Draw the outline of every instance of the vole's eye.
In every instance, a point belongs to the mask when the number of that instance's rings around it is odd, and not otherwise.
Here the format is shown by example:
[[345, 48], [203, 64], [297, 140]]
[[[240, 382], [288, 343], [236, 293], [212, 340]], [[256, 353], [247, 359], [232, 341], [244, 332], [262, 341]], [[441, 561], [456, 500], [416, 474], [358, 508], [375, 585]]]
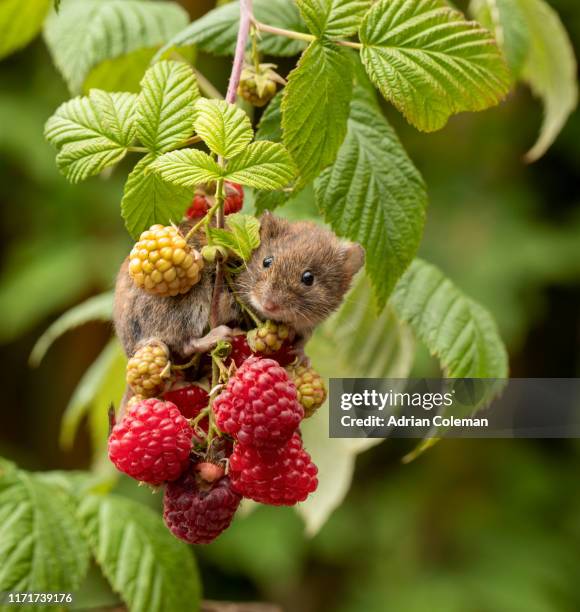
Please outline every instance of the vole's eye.
[[269, 257], [264, 258], [263, 262], [263, 266], [264, 268], [268, 268], [272, 265], [273, 261], [274, 258], [271, 256], [267, 256]]
[[304, 284], [311, 287], [314, 282], [314, 275], [308, 270], [302, 274], [301, 281]]

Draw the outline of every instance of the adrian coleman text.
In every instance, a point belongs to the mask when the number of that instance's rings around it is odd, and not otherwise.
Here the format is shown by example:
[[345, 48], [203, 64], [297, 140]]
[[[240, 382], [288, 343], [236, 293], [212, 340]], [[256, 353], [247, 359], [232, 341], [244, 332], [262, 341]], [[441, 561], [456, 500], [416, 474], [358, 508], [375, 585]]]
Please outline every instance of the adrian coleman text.
[[369, 415], [365, 417], [356, 417], [344, 414], [341, 418], [341, 426], [346, 427], [400, 427], [411, 428], [415, 427], [419, 428], [442, 427], [455, 427], [476, 428], [480, 427], [484, 428], [489, 426], [489, 422], [487, 418], [482, 418], [468, 417], [464, 418], [452, 417], [445, 417], [441, 415], [436, 415], [432, 417], [416, 417], [390, 415], [390, 417], [384, 417], [376, 415]]

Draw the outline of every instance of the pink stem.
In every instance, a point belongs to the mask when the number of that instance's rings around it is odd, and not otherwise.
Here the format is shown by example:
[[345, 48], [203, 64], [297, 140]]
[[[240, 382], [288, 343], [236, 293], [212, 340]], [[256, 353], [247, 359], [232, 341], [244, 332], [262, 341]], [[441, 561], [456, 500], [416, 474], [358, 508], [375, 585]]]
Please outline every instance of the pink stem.
[[226, 101], [231, 104], [235, 103], [237, 94], [237, 90], [240, 80], [241, 74], [243, 67], [245, 51], [249, 35], [250, 27], [253, 17], [252, 0], [240, 0], [240, 21], [235, 52], [234, 59], [226, 96]]

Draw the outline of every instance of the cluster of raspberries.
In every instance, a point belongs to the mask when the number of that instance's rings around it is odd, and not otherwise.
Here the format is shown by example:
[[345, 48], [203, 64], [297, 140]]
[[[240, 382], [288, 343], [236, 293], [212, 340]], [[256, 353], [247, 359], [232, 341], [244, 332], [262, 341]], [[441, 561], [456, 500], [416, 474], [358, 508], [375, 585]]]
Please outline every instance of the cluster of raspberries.
[[[210, 420], [203, 417], [195, 431], [191, 423], [209, 404], [209, 394], [200, 384], [177, 381], [163, 392], [156, 383], [148, 388], [157, 390], [159, 397], [136, 396], [128, 403], [125, 415], [112, 429], [109, 439], [109, 457], [119, 470], [140, 481], [156, 487], [164, 486], [164, 520], [174, 535], [192, 544], [209, 543], [228, 527], [243, 497], [271, 505], [293, 505], [306, 499], [317, 487], [317, 468], [303, 447], [299, 426], [303, 418], [312, 414], [324, 401], [326, 393], [322, 379], [312, 368], [291, 365], [295, 358], [283, 331], [269, 323], [256, 335], [269, 346], [265, 352], [252, 350], [254, 343], [245, 335], [235, 336], [227, 363], [233, 373], [212, 406], [214, 421], [221, 433], [218, 443], [220, 453], [200, 454], [200, 430], [207, 432]], [[142, 363], [130, 362], [129, 378], [142, 390], [146, 387], [149, 374], [158, 384], [160, 367], [167, 371], [158, 347], [153, 347], [153, 355], [159, 363], [152, 369], [150, 350]]]

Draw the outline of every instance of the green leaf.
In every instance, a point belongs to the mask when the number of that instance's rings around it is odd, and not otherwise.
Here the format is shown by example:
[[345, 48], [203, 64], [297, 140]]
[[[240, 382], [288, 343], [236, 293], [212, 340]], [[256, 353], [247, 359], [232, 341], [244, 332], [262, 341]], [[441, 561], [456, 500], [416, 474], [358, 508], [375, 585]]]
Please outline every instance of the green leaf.
[[174, 185], [192, 188], [199, 184], [204, 183], [217, 181], [222, 175], [222, 170], [214, 159], [202, 151], [191, 149], [183, 149], [185, 150], [172, 151], [165, 154], [156, 159], [149, 167], [151, 171], [155, 173], [164, 180]]
[[371, 79], [386, 99], [393, 103], [412, 125], [423, 131], [434, 131], [444, 127], [451, 115], [465, 111], [479, 111], [497, 105], [509, 91], [510, 81], [508, 68], [492, 35], [475, 22], [466, 21], [461, 13], [448, 7], [442, 0], [418, 0], [412, 3], [405, 0], [378, 0], [364, 18], [359, 34], [362, 44], [361, 57]]
[[[415, 350], [414, 336], [409, 328], [398, 320], [392, 309], [388, 307], [377, 313], [372, 297], [371, 289], [365, 276], [360, 274], [339, 311], [333, 315], [316, 330], [306, 349], [314, 367], [325, 377], [354, 377], [407, 378], [414, 362]], [[319, 487], [315, 493], [296, 508], [305, 521], [308, 535], [315, 535], [332, 513], [342, 502], [350, 487], [357, 455], [372, 446], [383, 441], [379, 439], [330, 439], [328, 431], [328, 405], [324, 405], [313, 418], [304, 421], [301, 426], [305, 445], [319, 469]]]
[[478, 378], [505, 379], [508, 375], [508, 362], [506, 350], [500, 337], [496, 325], [488, 311], [465, 295], [434, 266], [417, 258], [398, 284], [392, 296], [391, 302], [398, 316], [409, 324], [416, 334], [426, 345], [432, 354], [439, 359], [444, 376], [448, 378]]
[[284, 90], [282, 105], [282, 124], [285, 144], [300, 172], [300, 184], [304, 184], [318, 175], [321, 170], [333, 162], [346, 133], [346, 125], [353, 85], [352, 62], [348, 50], [338, 47], [328, 46], [320, 42], [313, 42], [301, 58], [297, 66], [289, 75], [288, 84]]
[[190, 137], [193, 131], [194, 105], [199, 96], [196, 78], [188, 65], [182, 62], [170, 61], [160, 61], [147, 71], [141, 83], [142, 91], [137, 101], [137, 134], [140, 141], [152, 152], [158, 154], [170, 150]]
[[113, 296], [112, 292], [108, 292], [92, 297], [67, 311], [56, 320], [50, 326], [37, 341], [33, 348], [28, 362], [34, 367], [38, 366], [53, 343], [61, 336], [67, 332], [88, 322], [93, 321], [110, 321], [112, 318], [113, 300]]
[[0, 591], [72, 592], [78, 588], [88, 569], [89, 551], [75, 516], [74, 502], [71, 496], [58, 486], [48, 484], [34, 474], [20, 470], [3, 462], [0, 465], [0, 559]]
[[265, 109], [260, 120], [255, 136], [256, 140], [267, 140], [276, 142], [280, 142], [283, 138], [281, 125], [282, 117], [281, 107], [283, 91], [279, 91]]
[[140, 93], [140, 83], [146, 71], [150, 66], [152, 59], [156, 52], [157, 48], [144, 48], [113, 58], [104, 60], [93, 68], [88, 74], [83, 84], [83, 91], [87, 92], [91, 89], [96, 88], [108, 91], [122, 91]]
[[123, 0], [69, 0], [64, 2], [60, 11], [51, 15], [46, 24], [45, 31], [45, 38], [55, 64], [64, 77], [72, 93], [80, 92], [86, 77], [93, 68], [105, 60], [113, 58], [147, 47], [155, 47], [162, 44], [188, 24], [187, 12], [176, 3], [163, 1]]
[[[133, 238], [137, 239], [141, 233], [156, 223], [166, 225], [172, 222], [179, 223], [193, 197], [193, 191], [180, 186], [164, 182], [160, 176], [152, 171], [156, 159], [151, 155], [147, 155], [137, 163], [127, 180], [124, 189], [124, 193], [121, 203], [121, 213], [128, 231]], [[157, 160], [161, 160], [166, 156], [163, 156]]]
[[252, 143], [240, 154], [228, 162], [224, 177], [229, 181], [265, 190], [274, 190], [285, 186], [295, 177], [295, 168], [288, 152], [281, 144], [263, 141]]
[[58, 168], [70, 182], [76, 183], [101, 172], [105, 168], [118, 162], [124, 157], [135, 136], [134, 113], [136, 98], [135, 94], [125, 93], [111, 93], [92, 89], [88, 97], [77, 97], [61, 105], [47, 123], [45, 129], [45, 138], [58, 148], [57, 161]]
[[[172, 38], [160, 51], [158, 56], [175, 46], [196, 45], [200, 50], [219, 55], [230, 55], [234, 53], [239, 23], [240, 8], [238, 2], [231, 2], [218, 7], [192, 23]], [[306, 33], [306, 29], [294, 3], [287, 0], [254, 0], [254, 15], [257, 20], [281, 28]], [[263, 33], [260, 37], [259, 47], [264, 54], [278, 56], [291, 56], [299, 54], [306, 46], [305, 42], [271, 34]]]
[[494, 33], [496, 39], [505, 54], [507, 62], [514, 77], [519, 77], [529, 51], [530, 43], [530, 35], [525, 20], [525, 15], [519, 4], [519, 0], [472, 0], [469, 10], [482, 25]]
[[25, 46], [38, 34], [51, 5], [51, 0], [28, 0], [24, 2], [20, 0], [1, 0], [0, 5], [0, 59]]
[[256, 217], [239, 213], [226, 216], [226, 230], [217, 228], [210, 228], [210, 234], [213, 241], [216, 245], [223, 246], [231, 250], [243, 260], [248, 261], [251, 256], [253, 251], [259, 247], [260, 243], [260, 222]]
[[355, 34], [358, 30], [364, 15], [371, 5], [371, 0], [296, 0], [302, 17], [311, 33], [320, 38], [324, 36], [332, 38], [345, 37]]
[[195, 130], [213, 152], [227, 159], [239, 154], [253, 140], [253, 130], [248, 116], [243, 110], [222, 100], [199, 99], [195, 107], [196, 112], [194, 124]]
[[361, 243], [366, 249], [366, 268], [372, 282], [379, 306], [384, 306], [391, 291], [417, 252], [423, 232], [427, 199], [423, 180], [404, 150], [395, 133], [378, 108], [358, 91], [352, 103], [347, 135], [333, 166], [322, 173], [315, 183], [317, 201], [324, 216], [336, 233]]
[[85, 497], [79, 508], [79, 516], [96, 560], [115, 591], [119, 593], [132, 612], [193, 612], [199, 609], [200, 599], [200, 587], [198, 571], [190, 548], [171, 534], [158, 513], [140, 503], [116, 495], [94, 496]]
[[[93, 421], [100, 420], [104, 426], [99, 430], [105, 433], [99, 441], [93, 436], [95, 447], [102, 451], [107, 439], [108, 408], [112, 404], [118, 407], [125, 389], [125, 375], [126, 359], [118, 341], [114, 338], [106, 346], [97, 358], [86, 371], [77, 386], [67, 406], [62, 418], [60, 437], [60, 443], [63, 448], [70, 450], [82, 419], [94, 412], [95, 416]], [[106, 388], [106, 395], [102, 393]]]

